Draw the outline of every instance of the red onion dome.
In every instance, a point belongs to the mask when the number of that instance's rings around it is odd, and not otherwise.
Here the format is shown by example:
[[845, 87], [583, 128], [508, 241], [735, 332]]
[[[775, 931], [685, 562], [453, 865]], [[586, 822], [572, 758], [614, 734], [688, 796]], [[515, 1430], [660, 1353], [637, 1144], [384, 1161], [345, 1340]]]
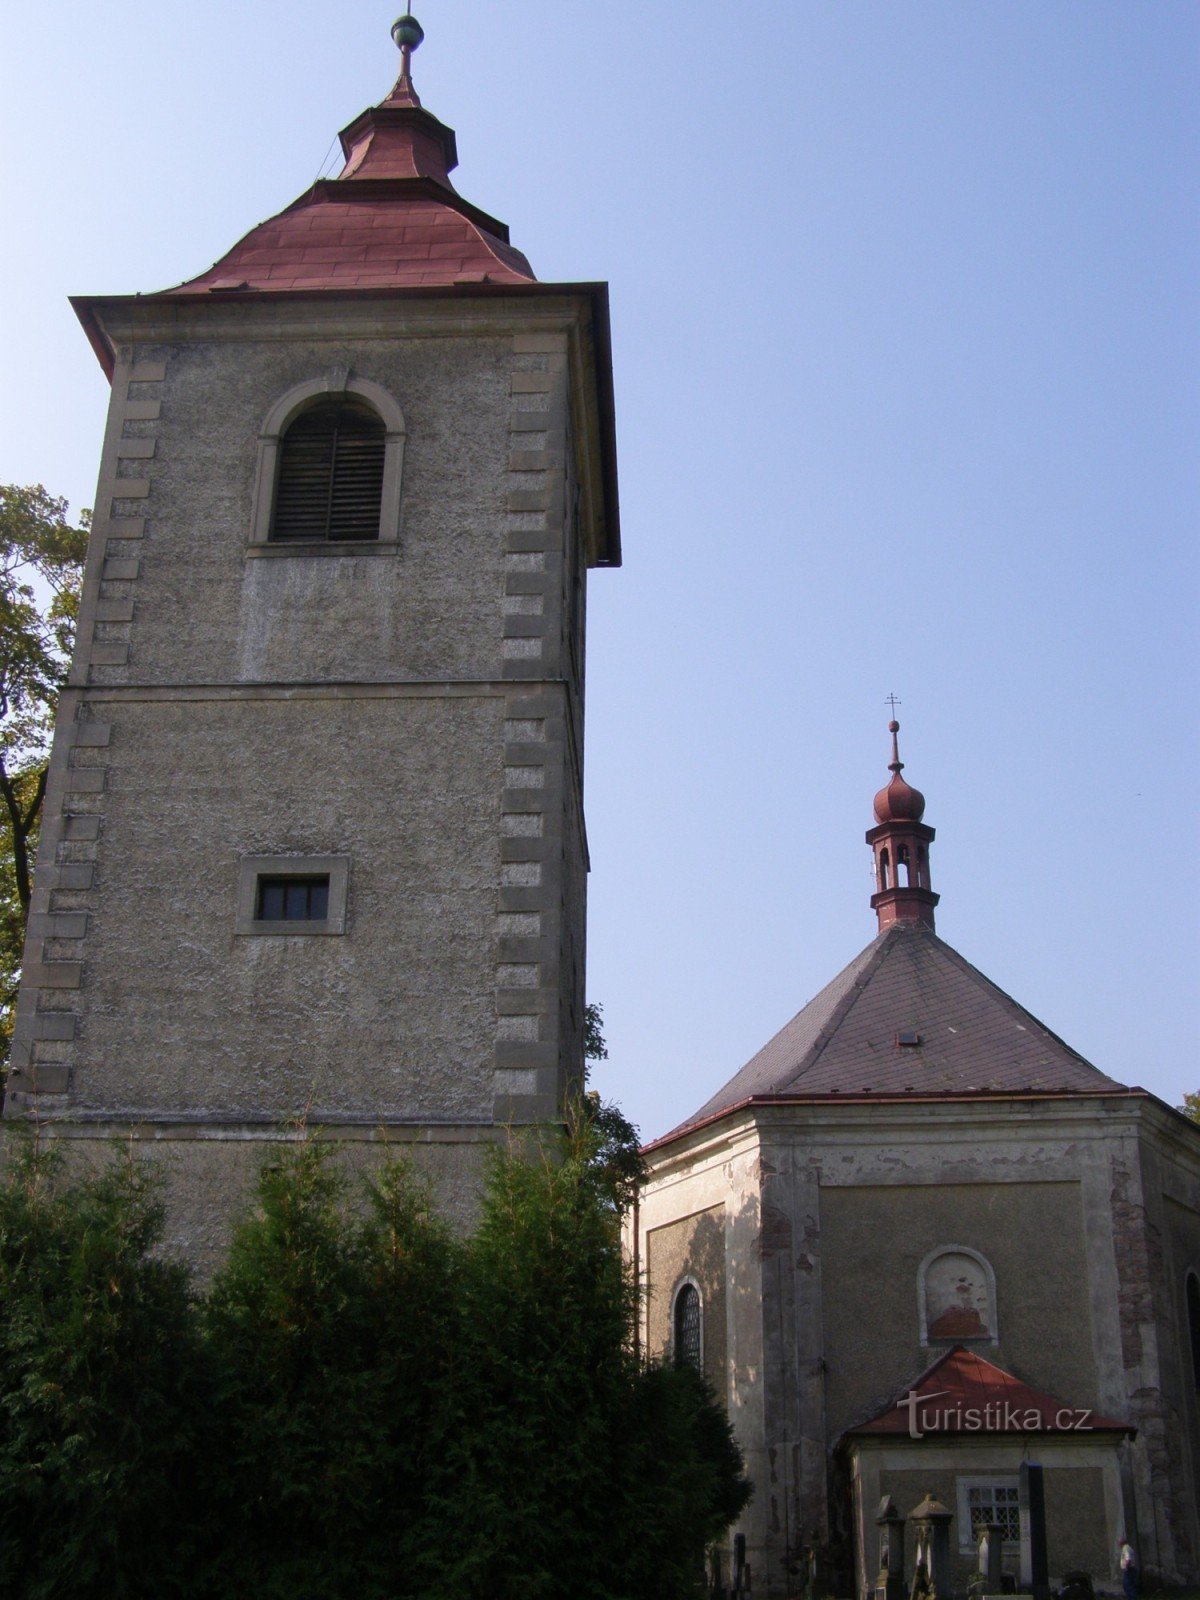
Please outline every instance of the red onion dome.
[[874, 798], [874, 814], [878, 823], [901, 821], [919, 822], [923, 815], [926, 803], [924, 795], [896, 773], [885, 788], [881, 789]]
[[897, 736], [900, 724], [893, 719], [889, 724], [893, 745], [893, 759], [888, 765], [893, 775], [887, 786], [876, 794], [874, 801], [874, 813], [878, 823], [905, 821], [919, 822], [923, 815], [926, 803], [923, 794], [909, 784], [901, 776], [903, 765], [899, 757]]

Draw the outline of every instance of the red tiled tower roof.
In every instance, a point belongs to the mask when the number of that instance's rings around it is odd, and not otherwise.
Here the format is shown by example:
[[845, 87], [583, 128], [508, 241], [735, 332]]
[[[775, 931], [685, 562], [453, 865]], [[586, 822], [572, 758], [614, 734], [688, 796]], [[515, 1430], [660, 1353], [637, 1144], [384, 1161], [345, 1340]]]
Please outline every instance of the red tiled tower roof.
[[205, 273], [161, 294], [305, 291], [445, 286], [464, 283], [527, 284], [537, 281], [524, 255], [510, 245], [507, 226], [458, 196], [448, 176], [457, 164], [455, 132], [423, 108], [410, 79], [410, 56], [423, 35], [413, 18], [402, 17], [392, 32], [402, 50], [403, 68], [398, 82], [383, 103], [360, 114], [340, 135], [345, 164], [338, 178], [320, 180], [284, 211], [254, 228]]

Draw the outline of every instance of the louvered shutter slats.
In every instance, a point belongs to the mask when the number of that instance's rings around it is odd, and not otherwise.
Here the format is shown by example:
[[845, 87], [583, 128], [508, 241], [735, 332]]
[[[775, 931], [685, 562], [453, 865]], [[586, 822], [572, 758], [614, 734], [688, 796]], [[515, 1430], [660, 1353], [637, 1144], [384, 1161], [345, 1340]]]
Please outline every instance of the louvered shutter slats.
[[384, 469], [385, 429], [375, 414], [343, 404], [315, 407], [295, 420], [281, 441], [273, 523], [271, 537], [275, 541], [375, 539], [378, 535]]
[[335, 463], [334, 490], [331, 499], [328, 537], [332, 539], [372, 538], [377, 537], [382, 493], [384, 444], [383, 431], [381, 426], [377, 438], [341, 430], [338, 435]]

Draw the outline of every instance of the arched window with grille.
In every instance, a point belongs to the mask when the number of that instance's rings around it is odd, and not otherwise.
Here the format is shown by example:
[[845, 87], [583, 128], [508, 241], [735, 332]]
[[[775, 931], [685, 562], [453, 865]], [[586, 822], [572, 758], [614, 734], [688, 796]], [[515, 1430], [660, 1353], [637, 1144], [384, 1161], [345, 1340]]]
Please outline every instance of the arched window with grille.
[[689, 1365], [698, 1371], [702, 1370], [703, 1355], [702, 1342], [702, 1304], [699, 1291], [694, 1283], [687, 1281], [682, 1284], [676, 1293], [673, 1316], [673, 1352], [676, 1365]]
[[379, 535], [386, 431], [381, 417], [357, 396], [328, 396], [314, 402], [293, 420], [280, 440], [271, 541], [331, 540], [375, 540]]
[[275, 403], [261, 427], [251, 540], [252, 553], [285, 554], [288, 548], [302, 545], [334, 551], [368, 542], [399, 549], [401, 485], [405, 439], [404, 416], [392, 396], [379, 384], [344, 373], [326, 380], [315, 379], [296, 386]]

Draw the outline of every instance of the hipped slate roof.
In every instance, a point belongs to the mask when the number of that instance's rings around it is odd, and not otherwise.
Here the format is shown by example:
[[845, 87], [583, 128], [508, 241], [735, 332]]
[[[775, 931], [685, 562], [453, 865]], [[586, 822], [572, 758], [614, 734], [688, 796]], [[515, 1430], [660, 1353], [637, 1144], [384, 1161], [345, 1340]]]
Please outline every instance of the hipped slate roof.
[[1069, 1434], [1076, 1443], [1097, 1432], [1136, 1435], [1134, 1427], [1067, 1404], [1028, 1385], [980, 1355], [959, 1345], [942, 1355], [875, 1417], [847, 1431], [846, 1437], [866, 1435], [901, 1435], [908, 1438], [963, 1433], [990, 1434]]
[[[666, 1138], [752, 1100], [804, 1100], [831, 1097], [955, 1096], [976, 1093], [1125, 1092], [1125, 1087], [1096, 1069], [924, 925], [894, 924], [875, 939], [705, 1104]], [[917, 1043], [900, 1044], [901, 1036], [916, 1037]]]

